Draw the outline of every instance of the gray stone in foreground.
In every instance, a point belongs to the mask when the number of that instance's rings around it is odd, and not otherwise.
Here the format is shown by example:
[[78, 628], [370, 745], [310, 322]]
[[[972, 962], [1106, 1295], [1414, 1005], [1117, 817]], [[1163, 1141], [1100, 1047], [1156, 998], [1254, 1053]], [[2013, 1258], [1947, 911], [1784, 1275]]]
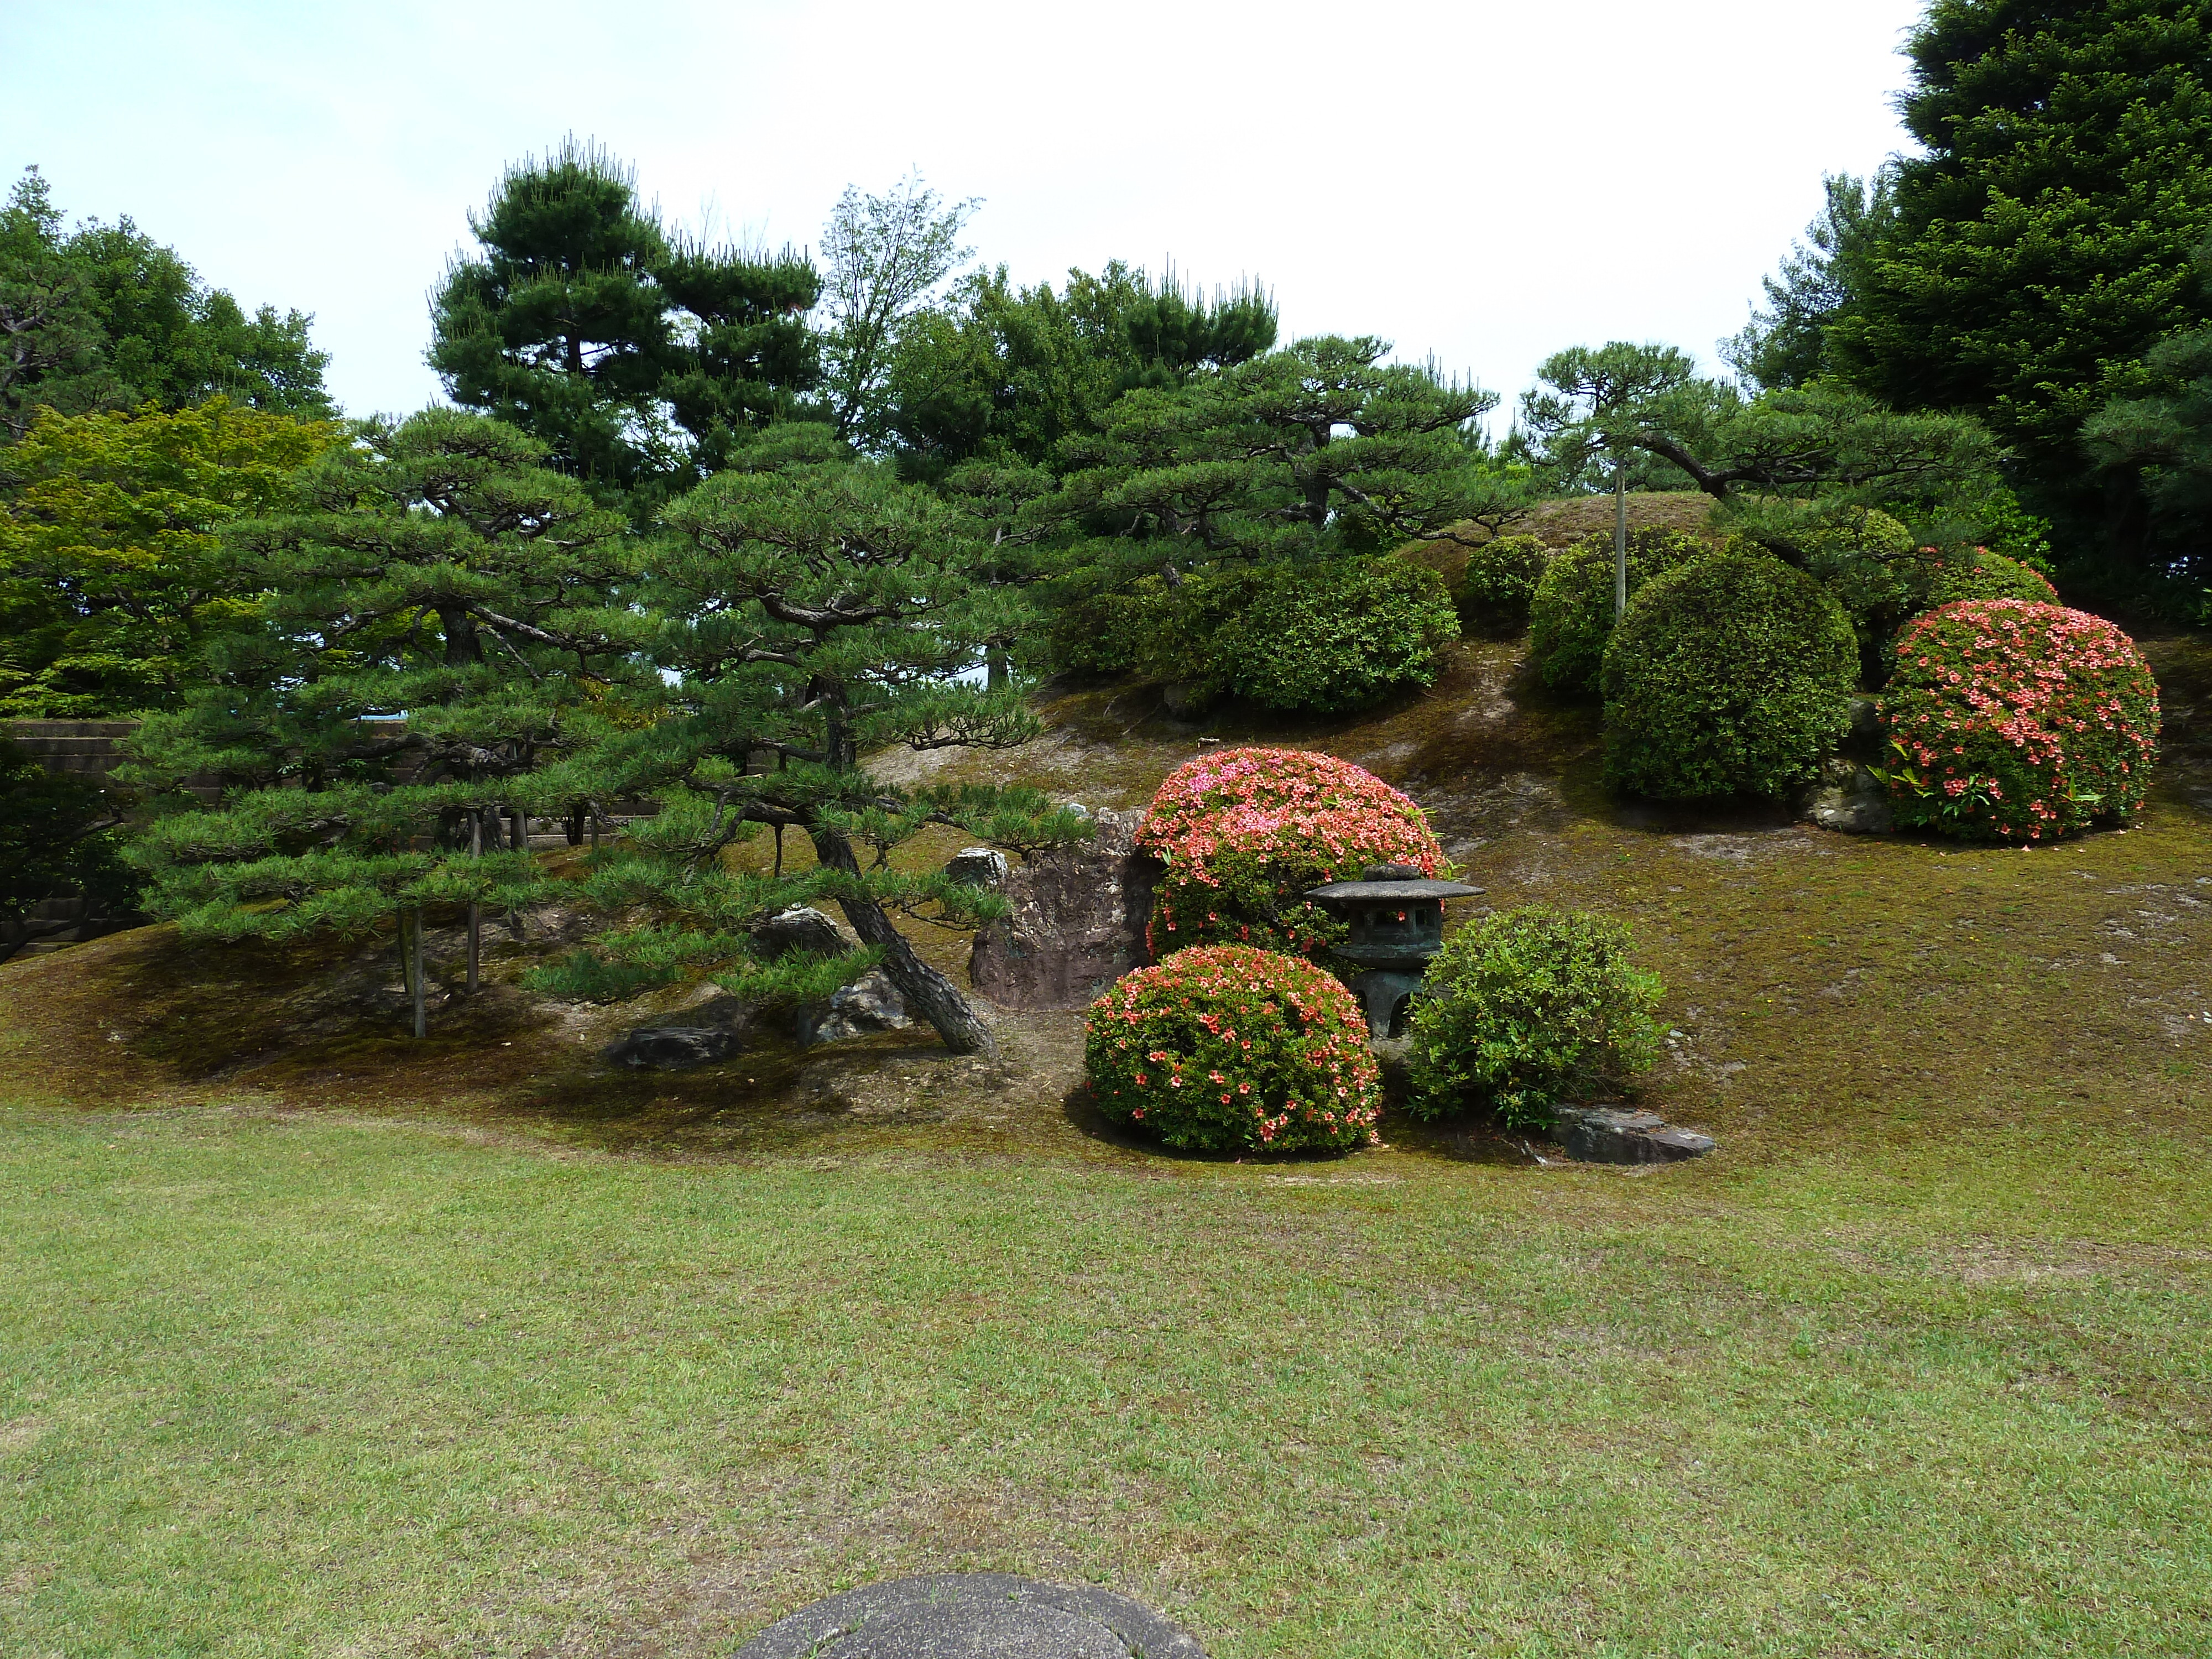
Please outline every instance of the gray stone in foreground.
[[1713, 1151], [1717, 1144], [1711, 1137], [1667, 1123], [1653, 1112], [1613, 1108], [1559, 1108], [1557, 1112], [1553, 1137], [1574, 1158], [1589, 1162], [1626, 1164], [1674, 1162], [1704, 1156]]
[[1132, 1599], [1094, 1587], [1054, 1585], [1006, 1573], [922, 1575], [867, 1586], [817, 1602], [779, 1621], [738, 1650], [734, 1659], [1206, 1659], [1199, 1643], [1155, 1612]]
[[912, 1024], [902, 994], [882, 969], [871, 969], [858, 980], [835, 991], [826, 1003], [805, 1006], [799, 1011], [798, 1039], [803, 1048], [880, 1031], [904, 1029]]

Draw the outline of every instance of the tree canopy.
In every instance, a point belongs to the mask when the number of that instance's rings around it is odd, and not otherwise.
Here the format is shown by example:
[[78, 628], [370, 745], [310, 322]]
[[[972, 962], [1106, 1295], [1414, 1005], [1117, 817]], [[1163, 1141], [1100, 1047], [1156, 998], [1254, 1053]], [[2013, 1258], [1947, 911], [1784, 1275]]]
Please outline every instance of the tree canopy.
[[483, 212], [469, 216], [480, 252], [454, 258], [433, 299], [430, 361], [457, 404], [491, 414], [545, 443], [555, 463], [582, 480], [601, 502], [627, 502], [641, 514], [719, 466], [750, 431], [792, 414], [820, 380], [818, 343], [804, 320], [819, 296], [819, 277], [804, 256], [747, 252], [669, 232], [638, 195], [633, 170], [573, 137], [550, 153], [508, 167]]
[[[609, 854], [585, 888], [611, 914], [648, 907], [652, 923], [609, 935], [539, 982], [580, 994], [619, 994], [689, 969], [711, 970], [731, 992], [759, 999], [817, 994], [878, 963], [955, 1051], [992, 1052], [994, 1042], [957, 987], [920, 957], [890, 920], [893, 911], [957, 928], [996, 913], [1000, 901], [942, 874], [892, 868], [890, 851], [933, 823], [1021, 851], [1080, 838], [1088, 826], [1031, 790], [901, 790], [870, 775], [861, 757], [883, 748], [1007, 747], [1040, 729], [1016, 685], [989, 690], [962, 677], [1014, 623], [1021, 596], [984, 579], [993, 552], [967, 520], [930, 492], [897, 481], [883, 465], [838, 459], [824, 430], [815, 438], [772, 434], [758, 470], [725, 471], [672, 506], [638, 600], [653, 624], [648, 653], [672, 680], [660, 719], [606, 743], [593, 763], [606, 791], [653, 794], [662, 811]], [[786, 906], [823, 899], [840, 906], [863, 948], [832, 962], [774, 961], [754, 941], [759, 926]], [[775, 833], [778, 857], [767, 872], [732, 865], [725, 854], [765, 828]], [[789, 829], [807, 838], [815, 864], [804, 876], [784, 872], [781, 837]]]
[[250, 318], [229, 292], [205, 285], [190, 264], [124, 218], [111, 225], [91, 220], [66, 229], [46, 179], [33, 167], [17, 180], [0, 216], [0, 443], [22, 436], [42, 406], [69, 415], [153, 404], [174, 411], [221, 395], [244, 407], [313, 420], [336, 413], [321, 380], [329, 358], [309, 342], [310, 317], [264, 304]]
[[271, 510], [285, 499], [295, 471], [341, 441], [337, 426], [239, 407], [222, 395], [175, 413], [149, 404], [137, 410], [64, 415], [42, 409], [21, 441], [0, 453], [0, 714], [49, 718], [96, 717], [177, 706], [210, 672], [205, 653], [213, 635], [253, 628], [265, 602], [259, 574], [243, 568], [218, 534], [226, 525]]

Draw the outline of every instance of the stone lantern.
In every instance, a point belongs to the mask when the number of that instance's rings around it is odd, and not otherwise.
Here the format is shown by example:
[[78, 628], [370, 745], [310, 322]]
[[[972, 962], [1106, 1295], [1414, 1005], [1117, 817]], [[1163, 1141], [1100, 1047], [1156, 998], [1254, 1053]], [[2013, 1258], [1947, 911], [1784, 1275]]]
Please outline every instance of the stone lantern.
[[1419, 988], [1428, 961], [1442, 948], [1443, 901], [1481, 895], [1486, 890], [1451, 881], [1425, 878], [1413, 866], [1384, 865], [1368, 867], [1358, 880], [1333, 882], [1308, 890], [1304, 896], [1347, 924], [1350, 937], [1336, 951], [1364, 969], [1351, 982], [1362, 1001], [1372, 1036], [1379, 1039], [1403, 1035], [1411, 998]]

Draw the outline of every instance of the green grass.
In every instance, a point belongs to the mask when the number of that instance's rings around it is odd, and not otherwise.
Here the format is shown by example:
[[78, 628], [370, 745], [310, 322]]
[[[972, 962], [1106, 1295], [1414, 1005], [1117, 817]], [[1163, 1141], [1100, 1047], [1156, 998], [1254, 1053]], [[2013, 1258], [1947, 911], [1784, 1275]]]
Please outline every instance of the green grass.
[[0, 1291], [0, 1652], [27, 1656], [593, 1651], [720, 1652], [787, 1607], [858, 1580], [900, 1571], [984, 1567], [1100, 1579], [1166, 1605], [1218, 1655], [2203, 1653], [2212, 1644], [2207, 1425], [2212, 1254], [2201, 1142], [2140, 1133], [1969, 1160], [1939, 1145], [1646, 1176], [1450, 1163], [1409, 1153], [1278, 1166], [903, 1153], [693, 1165], [545, 1152], [448, 1132], [214, 1107], [124, 1115], [17, 1109], [0, 1140], [0, 1183], [12, 1195]]
[[[903, 1035], [823, 1057], [774, 1046], [681, 1076], [611, 1074], [591, 1060], [615, 1019], [535, 1007], [506, 984], [523, 950], [501, 946], [491, 989], [407, 1042], [377, 946], [187, 951], [155, 929], [0, 969], [0, 1656], [722, 1654], [790, 1608], [853, 1583], [908, 1571], [990, 1568], [1106, 1583], [1168, 1609], [1223, 1659], [1457, 1656], [2201, 1656], [2212, 1651], [2212, 650], [2161, 641], [2170, 721], [2160, 792], [2141, 827], [2029, 854], [1823, 836], [1778, 820], [1619, 811], [1596, 791], [1589, 714], [1521, 697], [1512, 647], [1469, 647], [1433, 695], [1321, 732], [1246, 733], [1324, 744], [1413, 789], [1491, 901], [1576, 903], [1627, 919], [1680, 1037], [1643, 1097], [1722, 1139], [1711, 1160], [1649, 1174], [1539, 1165], [1482, 1126], [1387, 1126], [1391, 1146], [1336, 1161], [1236, 1163], [1164, 1158], [1106, 1134], [1082, 1105], [1074, 1015], [1007, 1020], [1008, 1071], [992, 1075]], [[1056, 704], [1054, 736], [1006, 763], [1099, 805], [1137, 801], [1197, 742], [1103, 690]]]

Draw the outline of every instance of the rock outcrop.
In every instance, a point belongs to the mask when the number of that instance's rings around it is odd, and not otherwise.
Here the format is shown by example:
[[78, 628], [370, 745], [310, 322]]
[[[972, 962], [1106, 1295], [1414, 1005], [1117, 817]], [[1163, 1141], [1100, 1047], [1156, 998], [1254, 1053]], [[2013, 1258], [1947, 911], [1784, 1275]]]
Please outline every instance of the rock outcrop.
[[1142, 812], [1101, 811], [1092, 815], [1098, 831], [1094, 840], [1056, 851], [1036, 854], [1010, 871], [1000, 890], [1010, 903], [1010, 915], [977, 932], [969, 969], [975, 989], [1004, 1008], [1024, 1011], [1080, 1009], [1124, 974], [1150, 960], [1144, 937], [1161, 866], [1133, 848]]
[[810, 1047], [880, 1031], [905, 1029], [912, 1024], [903, 996], [885, 973], [872, 969], [858, 980], [834, 992], [826, 1003], [805, 1006], [799, 1011], [797, 1036], [801, 1047]]

